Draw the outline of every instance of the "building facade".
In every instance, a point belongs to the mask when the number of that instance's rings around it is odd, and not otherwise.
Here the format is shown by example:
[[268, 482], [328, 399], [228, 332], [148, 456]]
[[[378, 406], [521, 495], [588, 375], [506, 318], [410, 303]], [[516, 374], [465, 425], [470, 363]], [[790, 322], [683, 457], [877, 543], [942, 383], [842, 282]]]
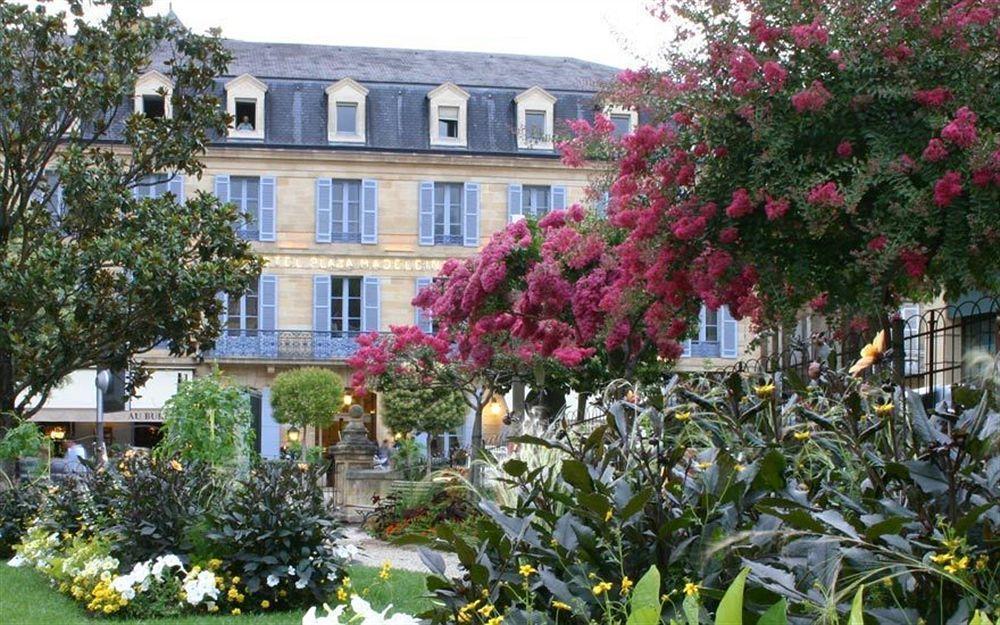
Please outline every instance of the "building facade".
[[[279, 372], [304, 365], [329, 367], [350, 379], [345, 360], [355, 351], [358, 334], [410, 323], [430, 325], [409, 303], [448, 258], [469, 256], [510, 221], [587, 201], [589, 170], [563, 167], [555, 150], [554, 136], [565, 130], [567, 120], [594, 117], [597, 91], [617, 70], [575, 59], [489, 54], [260, 43], [226, 41], [233, 56], [229, 75], [217, 79], [218, 96], [235, 120], [225, 136], [216, 137], [204, 159], [205, 173], [199, 178], [162, 174], [135, 191], [152, 196], [170, 192], [182, 199], [202, 191], [236, 204], [248, 217], [238, 228], [267, 262], [256, 287], [242, 297], [227, 299], [223, 333], [213, 350], [196, 359], [179, 359], [155, 350], [147, 360], [157, 372], [151, 386], [123, 417], [112, 417], [104, 435], [108, 442], [147, 444], [154, 441], [159, 408], [180, 381], [216, 366], [261, 394], [260, 444], [263, 455], [274, 456], [286, 435], [270, 418], [269, 386]], [[704, 312], [699, 336], [687, 343], [683, 368], [733, 361], [747, 344], [745, 327], [723, 310]], [[93, 393], [74, 380], [35, 418], [51, 427], [69, 428], [76, 439], [93, 435]], [[161, 62], [156, 62], [137, 82], [130, 113], [169, 117], [172, 85]], [[372, 437], [386, 435], [378, 420], [378, 399], [352, 395], [351, 401], [364, 405]], [[486, 416], [485, 435], [497, 434], [510, 401], [499, 397]], [[639, 122], [636, 112], [609, 110], [618, 132], [628, 133]], [[327, 445], [338, 439], [336, 427], [324, 432], [305, 432], [308, 443]], [[456, 442], [446, 437], [439, 452]]]

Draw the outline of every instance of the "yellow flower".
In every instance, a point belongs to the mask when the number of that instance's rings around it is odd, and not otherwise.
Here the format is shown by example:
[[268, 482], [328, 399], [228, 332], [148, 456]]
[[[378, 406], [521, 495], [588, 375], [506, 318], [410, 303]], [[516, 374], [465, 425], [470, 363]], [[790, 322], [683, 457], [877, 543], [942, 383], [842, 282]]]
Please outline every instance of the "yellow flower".
[[734, 469], [738, 472], [743, 472], [746, 468], [746, 466], [742, 464], [738, 463], [734, 465]]
[[793, 433], [794, 438], [799, 441], [803, 441], [807, 440], [811, 438], [811, 432], [807, 430], [803, 431], [798, 431]]
[[692, 414], [690, 411], [677, 411], [674, 416], [675, 420], [683, 422], [690, 421]]
[[626, 576], [622, 578], [620, 585], [622, 594], [626, 594], [630, 589], [633, 585], [633, 582]]
[[179, 472], [183, 470], [183, 465], [182, 467], [181, 463], [176, 460], [170, 460], [170, 465], [172, 469]]
[[967, 568], [969, 563], [969, 556], [964, 556], [959, 559], [954, 559], [952, 564], [946, 565], [944, 568], [947, 573], [955, 574]]
[[240, 583], [241, 579], [239, 576], [234, 576], [231, 581], [231, 583], [235, 585]]
[[342, 587], [337, 589], [337, 597], [339, 601], [343, 602], [348, 599], [348, 594], [346, 590]]
[[390, 578], [391, 562], [387, 560], [383, 562], [379, 574], [379, 578], [385, 581]]
[[476, 611], [483, 617], [488, 617], [495, 611], [495, 607], [491, 604], [487, 603]]
[[874, 407], [874, 411], [877, 416], [881, 417], [885, 417], [891, 415], [894, 409], [894, 405], [890, 402], [887, 402], [882, 404], [876, 404]]
[[860, 354], [861, 358], [854, 363], [849, 370], [850, 374], [857, 376], [873, 365], [882, 360], [888, 348], [888, 341], [884, 330], [877, 333], [872, 342], [866, 345], [861, 349]]
[[241, 609], [239, 608], [233, 608], [231, 612], [232, 615], [240, 615], [241, 613]]
[[566, 603], [556, 600], [552, 600], [551, 606], [559, 610], [572, 611], [572, 607]]
[[267, 609], [271, 606], [270, 602], [266, 599], [262, 600], [260, 605], [262, 609]]
[[961, 540], [957, 538], [953, 538], [949, 539], [942, 540], [942, 545], [950, 551], [954, 551], [960, 548], [962, 544]]
[[487, 621], [487, 625], [502, 625], [502, 616], [497, 616]]
[[686, 596], [698, 596], [699, 592], [699, 586], [696, 584], [691, 582], [687, 582], [684, 587], [683, 591]]
[[609, 522], [611, 519], [613, 515], [613, 509], [609, 508], [605, 515], [605, 523]]
[[930, 557], [931, 561], [937, 564], [943, 564], [951, 560], [953, 556], [951, 553], [943, 553], [941, 554], [935, 554]]
[[351, 581], [350, 577], [345, 577], [342, 582], [342, 585], [346, 588], [352, 587], [351, 586]]
[[208, 564], [208, 568], [212, 570], [218, 569], [222, 564], [222, 559], [214, 558], [209, 560]]
[[526, 578], [533, 574], [537, 572], [537, 571], [532, 565], [528, 564], [522, 564], [519, 569], [520, 575]]
[[775, 390], [775, 385], [772, 383], [766, 383], [762, 385], [755, 385], [753, 388], [754, 392], [759, 398], [764, 400], [772, 398], [774, 394]]
[[286, 597], [287, 595], [287, 591], [283, 589], [278, 592], [279, 597]]
[[989, 562], [989, 558], [987, 555], [983, 554], [976, 560], [975, 567], [977, 571], [981, 571], [986, 570]]
[[600, 582], [592, 588], [592, 591], [595, 596], [599, 596], [604, 593], [611, 590], [613, 588], [613, 584], [609, 582]]

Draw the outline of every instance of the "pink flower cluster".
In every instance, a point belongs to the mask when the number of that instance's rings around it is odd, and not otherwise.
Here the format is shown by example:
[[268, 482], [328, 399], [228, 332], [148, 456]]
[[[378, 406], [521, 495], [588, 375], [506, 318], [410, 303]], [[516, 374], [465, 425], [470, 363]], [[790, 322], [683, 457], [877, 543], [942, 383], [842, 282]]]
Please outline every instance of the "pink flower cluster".
[[937, 206], [942, 207], [946, 207], [950, 205], [957, 196], [961, 195], [963, 189], [960, 175], [954, 171], [948, 171], [934, 184], [934, 201]]
[[817, 206], [834, 207], [840, 207], [844, 205], [844, 198], [841, 194], [835, 182], [829, 181], [813, 188], [808, 192], [806, 200], [809, 203]]
[[804, 48], [808, 48], [815, 45], [826, 45], [830, 39], [827, 31], [819, 22], [818, 16], [809, 24], [801, 24], [792, 26], [789, 30], [792, 37], [797, 46]]
[[976, 127], [977, 115], [967, 107], [961, 107], [955, 114], [954, 119], [947, 124], [941, 131], [941, 137], [953, 144], [961, 148], [968, 148], [974, 145], [977, 139], [977, 132]]
[[808, 88], [793, 95], [791, 99], [792, 105], [798, 113], [815, 112], [822, 110], [832, 97], [821, 81], [815, 80]]

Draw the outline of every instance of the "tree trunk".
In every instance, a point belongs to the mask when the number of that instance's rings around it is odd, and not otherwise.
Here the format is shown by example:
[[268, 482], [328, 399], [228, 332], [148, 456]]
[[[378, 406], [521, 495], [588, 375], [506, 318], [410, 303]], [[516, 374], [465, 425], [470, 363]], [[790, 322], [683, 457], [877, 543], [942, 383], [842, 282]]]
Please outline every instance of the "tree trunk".
[[470, 453], [470, 480], [473, 485], [478, 487], [482, 485], [483, 472], [481, 464], [479, 461], [483, 446], [482, 435], [483, 429], [482, 418], [482, 414], [485, 404], [482, 399], [478, 399], [475, 411]]
[[11, 355], [5, 352], [0, 352], [0, 438], [16, 424], [15, 404], [16, 400], [14, 392], [13, 366]]

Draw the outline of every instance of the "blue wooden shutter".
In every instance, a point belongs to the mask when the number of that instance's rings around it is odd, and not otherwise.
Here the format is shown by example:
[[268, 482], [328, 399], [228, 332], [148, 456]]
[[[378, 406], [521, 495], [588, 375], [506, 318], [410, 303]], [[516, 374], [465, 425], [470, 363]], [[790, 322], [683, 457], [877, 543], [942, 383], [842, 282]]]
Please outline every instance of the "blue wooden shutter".
[[214, 177], [215, 196], [223, 203], [228, 203], [230, 200], [230, 176], [226, 174], [219, 174]]
[[513, 183], [508, 185], [508, 223], [512, 223], [523, 216], [522, 191], [522, 185]]
[[259, 227], [259, 240], [264, 241], [274, 241], [276, 237], [276, 189], [275, 178], [272, 176], [263, 176], [260, 178]]
[[260, 279], [259, 296], [259, 308], [260, 330], [273, 331], [277, 329], [277, 276], [271, 275], [262, 275]]
[[318, 178], [315, 185], [316, 205], [316, 226], [315, 241], [321, 243], [327, 243], [331, 242], [331, 204], [332, 182], [330, 178]]
[[422, 181], [419, 186], [419, 245], [426, 246], [434, 245], [434, 183], [430, 181]]
[[377, 181], [368, 179], [362, 181], [361, 196], [362, 194], [361, 239], [361, 244], [377, 244], [378, 204], [378, 188]]
[[280, 427], [273, 418], [273, 411], [271, 403], [271, 391], [269, 387], [264, 387], [261, 392], [261, 417], [260, 450], [261, 457], [269, 459], [278, 459], [280, 455]]
[[[432, 333], [433, 324], [430, 311], [414, 306], [415, 316], [415, 325], [426, 333]], [[419, 293], [432, 284], [433, 279], [429, 277], [417, 277], [415, 283], [415, 295]]]
[[362, 296], [363, 312], [362, 329], [366, 332], [376, 332], [380, 330], [380, 281], [378, 277], [366, 276], [363, 280], [363, 289]]
[[464, 238], [463, 245], [469, 247], [478, 247], [480, 239], [479, 230], [480, 196], [478, 183], [464, 183], [464, 220], [463, 227]]
[[551, 189], [552, 210], [561, 210], [566, 208], [566, 198], [567, 196], [566, 187], [562, 186], [553, 186]]
[[167, 182], [167, 190], [174, 195], [177, 203], [182, 204], [185, 202], [184, 187], [184, 172], [176, 172], [172, 178]]
[[326, 275], [314, 276], [313, 297], [313, 330], [317, 332], [329, 332], [331, 325], [330, 313], [331, 287], [331, 283], [330, 276]]
[[738, 323], [730, 314], [727, 306], [722, 306], [719, 310], [720, 338], [720, 356], [724, 358], [736, 358], [738, 355]]

